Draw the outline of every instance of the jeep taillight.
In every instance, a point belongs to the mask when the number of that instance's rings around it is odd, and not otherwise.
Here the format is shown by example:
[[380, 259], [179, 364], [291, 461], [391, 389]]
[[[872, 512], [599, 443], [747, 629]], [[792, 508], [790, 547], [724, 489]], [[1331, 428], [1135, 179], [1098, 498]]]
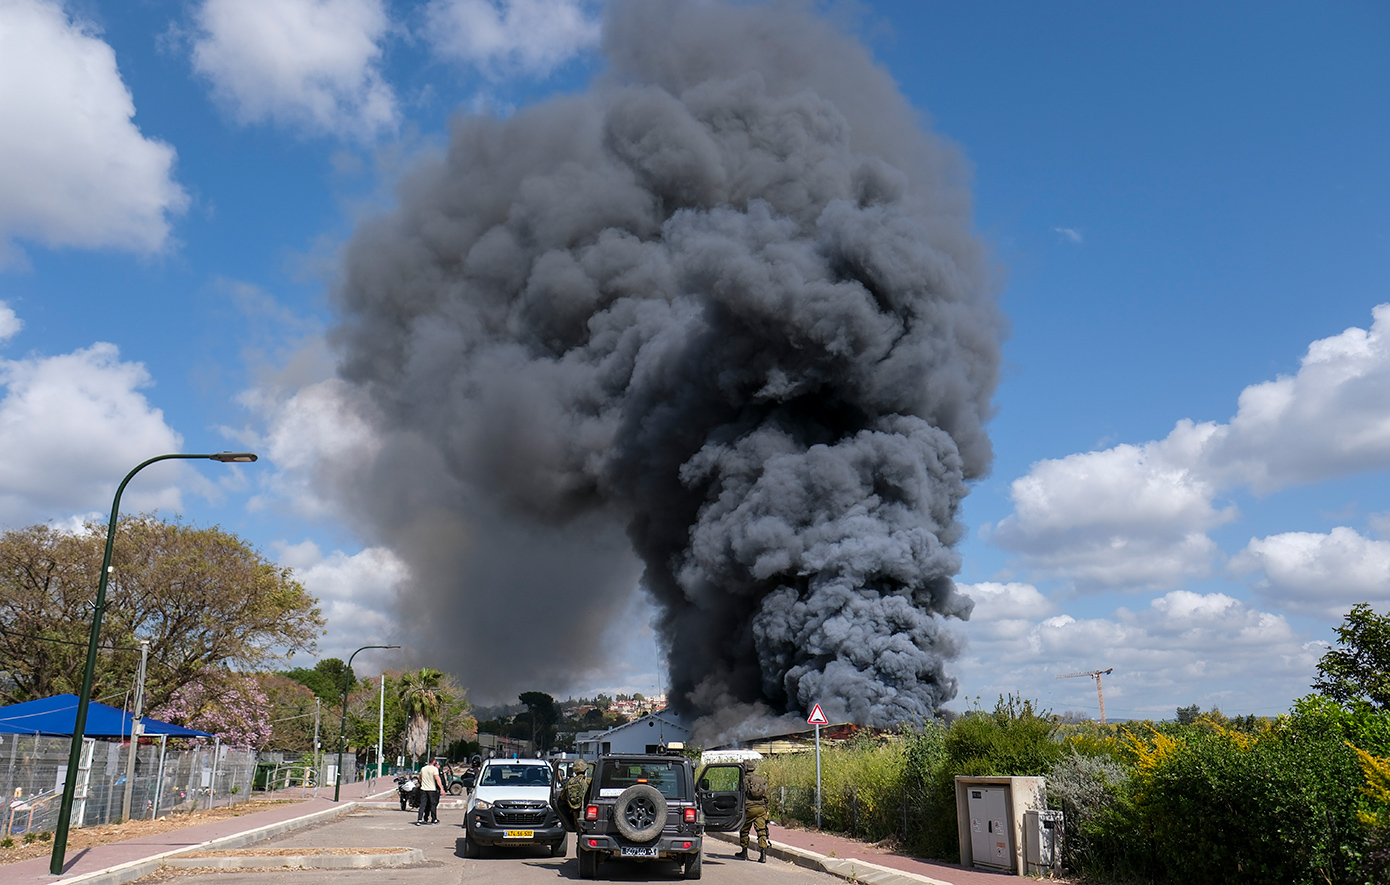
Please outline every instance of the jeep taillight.
[[585, 818], [588, 821], [597, 821], [598, 817], [598, 807], [594, 805], [590, 805], [586, 807]]
[[695, 823], [697, 811], [694, 807], [684, 809], [683, 814], [683, 821], [686, 823]]

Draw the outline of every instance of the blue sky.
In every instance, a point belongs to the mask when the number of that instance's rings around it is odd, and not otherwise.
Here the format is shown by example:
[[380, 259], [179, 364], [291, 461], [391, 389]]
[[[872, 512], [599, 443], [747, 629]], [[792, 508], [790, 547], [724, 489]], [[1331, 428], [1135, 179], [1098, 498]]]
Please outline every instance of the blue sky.
[[[1010, 330], [994, 422], [995, 467], [966, 500], [963, 582], [978, 600], [957, 668], [963, 705], [1008, 691], [1095, 715], [1093, 683], [1055, 675], [1114, 666], [1105, 693], [1110, 717], [1170, 716], [1178, 704], [1274, 715], [1305, 691], [1332, 628], [1355, 601], [1390, 609], [1390, 307], [1390, 216], [1390, 9], [1381, 3], [1265, 4], [938, 3], [879, 0], [830, 13], [859, 34], [933, 130], [956, 143], [975, 169], [976, 225], [992, 250]], [[0, 524], [63, 523], [105, 511], [119, 476], [152, 453], [252, 447], [264, 456], [257, 466], [184, 465], [145, 474], [127, 494], [127, 509], [157, 509], [234, 530], [300, 574], [330, 616], [325, 655], [405, 634], [388, 602], [406, 575], [389, 551], [368, 547], [317, 484], [324, 470], [350, 469], [355, 436], [333, 411], [331, 355], [324, 344], [336, 252], [359, 220], [390, 206], [395, 178], [445, 142], [452, 113], [506, 113], [557, 92], [579, 90], [602, 62], [595, 52], [602, 3], [579, 0], [344, 0], [72, 2], [0, 0], [0, 433], [10, 454], [0, 473]], [[653, 689], [655, 653], [642, 604], [624, 615], [636, 628], [605, 666], [544, 690]], [[369, 668], [402, 661], [361, 655]]]

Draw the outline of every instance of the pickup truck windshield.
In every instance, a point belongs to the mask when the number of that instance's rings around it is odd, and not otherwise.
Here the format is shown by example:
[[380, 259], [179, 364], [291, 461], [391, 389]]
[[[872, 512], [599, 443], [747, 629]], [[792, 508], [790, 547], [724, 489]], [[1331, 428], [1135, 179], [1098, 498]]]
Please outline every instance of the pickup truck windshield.
[[600, 791], [621, 791], [635, 784], [647, 783], [655, 787], [668, 799], [683, 799], [688, 798], [685, 782], [685, 771], [683, 763], [660, 761], [627, 761], [613, 760], [603, 768], [599, 783]]
[[516, 765], [503, 764], [487, 766], [479, 783], [480, 786], [549, 786], [551, 782], [549, 766], [533, 765]]

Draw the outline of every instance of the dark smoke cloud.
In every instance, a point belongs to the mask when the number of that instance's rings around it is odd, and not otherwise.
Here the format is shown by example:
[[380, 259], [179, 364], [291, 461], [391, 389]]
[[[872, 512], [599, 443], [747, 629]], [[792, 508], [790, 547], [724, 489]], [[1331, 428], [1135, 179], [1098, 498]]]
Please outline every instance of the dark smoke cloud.
[[675, 703], [708, 718], [709, 735], [756, 715], [803, 713], [818, 700], [832, 717], [881, 724], [929, 714], [957, 690], [944, 665], [957, 649], [941, 618], [968, 616], [973, 603], [955, 590], [958, 503], [992, 458], [984, 426], [997, 376], [1000, 329], [985, 252], [972, 230], [964, 161], [932, 134], [862, 47], [799, 6], [617, 0], [608, 7], [605, 72], [588, 92], [529, 108], [506, 120], [460, 117], [444, 155], [423, 164], [401, 185], [399, 209], [361, 228], [347, 250], [340, 305], [341, 374], [367, 396], [386, 447], [347, 491], [373, 530], [405, 556], [415, 577], [404, 606], [422, 645], [483, 694], [576, 682], [603, 659], [603, 636], [637, 577], [656, 605]]

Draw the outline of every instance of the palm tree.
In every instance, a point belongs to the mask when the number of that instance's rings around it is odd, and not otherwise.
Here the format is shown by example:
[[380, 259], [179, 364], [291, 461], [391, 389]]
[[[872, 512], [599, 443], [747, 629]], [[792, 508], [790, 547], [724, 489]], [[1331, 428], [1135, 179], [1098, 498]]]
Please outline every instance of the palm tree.
[[407, 718], [405, 752], [414, 759], [428, 752], [428, 738], [431, 720], [437, 717], [447, 698], [441, 687], [441, 681], [444, 675], [441, 671], [426, 667], [417, 671], [409, 671], [403, 674], [398, 689], [400, 705]]

